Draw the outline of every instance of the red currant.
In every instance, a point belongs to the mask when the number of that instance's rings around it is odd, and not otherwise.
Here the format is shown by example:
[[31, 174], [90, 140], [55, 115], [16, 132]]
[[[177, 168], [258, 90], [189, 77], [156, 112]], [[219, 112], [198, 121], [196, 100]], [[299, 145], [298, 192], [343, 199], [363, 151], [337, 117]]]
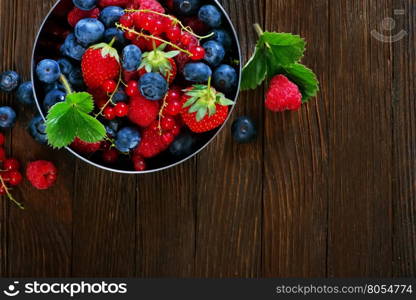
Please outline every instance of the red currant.
[[3, 133], [0, 133], [0, 146], [4, 145], [5, 143], [5, 137]]
[[141, 28], [142, 26], [143, 19], [144, 15], [143, 14], [139, 12], [135, 12], [132, 16], [134, 26], [137, 28]]
[[173, 100], [175, 101], [170, 101], [165, 108], [164, 112], [168, 115], [173, 116], [177, 115], [181, 112], [182, 108], [181, 102], [177, 100]]
[[144, 159], [140, 156], [138, 155], [134, 155], [132, 158], [134, 169], [137, 171], [145, 171], [146, 169], [146, 163]]
[[117, 83], [113, 80], [106, 80], [103, 84], [102, 86], [105, 92], [106, 91], [108, 93], [113, 93], [115, 90], [117, 86]]
[[129, 108], [127, 104], [123, 102], [120, 102], [119, 104], [118, 102], [114, 108], [115, 115], [118, 117], [124, 117], [128, 114]]
[[140, 27], [146, 30], [150, 31], [155, 25], [155, 21], [156, 21], [154, 17], [150, 14], [144, 14], [144, 18], [143, 16], [140, 20]]
[[113, 163], [114, 163], [118, 160], [119, 154], [117, 150], [115, 149], [110, 149], [103, 152], [102, 157], [103, 161], [110, 164]]
[[174, 89], [170, 89], [168, 92], [166, 99], [167, 102], [178, 101], [180, 100], [181, 96], [180, 91]]
[[0, 188], [0, 195], [5, 195], [6, 193], [6, 189], [4, 185], [1, 185]]
[[134, 24], [134, 20], [132, 15], [130, 14], [123, 14], [125, 15], [121, 16], [119, 21], [121, 25], [125, 26], [126, 27], [132, 27]]
[[131, 97], [139, 95], [138, 82], [136, 81], [129, 81], [128, 83], [125, 91], [127, 95]]
[[149, 26], [149, 30], [152, 34], [157, 36], [161, 34], [165, 31], [165, 25], [162, 20], [158, 19], [155, 19], [152, 24], [150, 28]]
[[11, 173], [9, 174], [10, 178], [9, 181], [10, 185], [15, 186], [19, 185], [22, 182], [23, 178], [23, 177], [20, 172], [14, 170], [9, 172]]
[[175, 137], [172, 133], [168, 132], [166, 133], [164, 133], [161, 138], [162, 138], [162, 140], [166, 146], [169, 146], [174, 141]]
[[181, 40], [182, 32], [179, 26], [175, 25], [173, 26], [168, 27], [166, 34], [169, 40], [173, 42], [178, 42]]
[[169, 131], [173, 129], [173, 128], [176, 124], [175, 119], [169, 116], [167, 116], [161, 119], [161, 128], [164, 130]]
[[181, 36], [181, 42], [184, 46], [188, 46], [190, 45], [192, 41], [192, 37], [189, 33], [185, 32], [183, 32]]
[[189, 51], [192, 53], [191, 59], [195, 61], [203, 59], [205, 56], [205, 49], [203, 47], [199, 46], [193, 48]]
[[4, 148], [0, 147], [0, 162], [3, 162], [6, 158], [6, 153]]
[[10, 171], [5, 171], [1, 173], [0, 174], [0, 175], [3, 180], [3, 181], [8, 182], [10, 179]]
[[115, 112], [113, 107], [108, 106], [108, 107], [105, 108], [103, 112], [104, 117], [108, 120], [112, 120], [116, 117]]
[[20, 167], [20, 163], [17, 159], [13, 158], [8, 158], [10, 159], [6, 159], [3, 164], [3, 168], [6, 170], [18, 170]]

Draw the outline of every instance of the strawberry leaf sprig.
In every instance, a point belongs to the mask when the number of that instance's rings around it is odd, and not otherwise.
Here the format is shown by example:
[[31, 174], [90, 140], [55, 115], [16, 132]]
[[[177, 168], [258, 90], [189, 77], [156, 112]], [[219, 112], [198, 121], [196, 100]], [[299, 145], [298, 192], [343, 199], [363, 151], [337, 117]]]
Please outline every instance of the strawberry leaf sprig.
[[242, 90], [255, 89], [267, 79], [271, 78], [278, 74], [284, 74], [292, 81], [297, 84], [302, 94], [302, 102], [307, 102], [311, 98], [316, 96], [319, 89], [319, 84], [317, 77], [313, 71], [301, 63], [306, 47], [306, 41], [299, 36], [288, 33], [264, 32], [259, 25], [255, 23], [255, 28], [259, 36], [254, 53], [243, 69], [242, 80]]

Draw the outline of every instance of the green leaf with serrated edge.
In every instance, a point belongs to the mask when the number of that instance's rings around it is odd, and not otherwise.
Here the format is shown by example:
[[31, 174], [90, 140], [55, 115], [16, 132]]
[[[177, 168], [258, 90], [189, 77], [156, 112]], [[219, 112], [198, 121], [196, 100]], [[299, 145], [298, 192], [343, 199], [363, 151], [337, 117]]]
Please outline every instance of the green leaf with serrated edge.
[[106, 130], [103, 124], [98, 121], [98, 120], [87, 114], [83, 113], [79, 113], [78, 119], [77, 120], [77, 124], [79, 124], [78, 128], [88, 128], [88, 130], [78, 130], [76, 134], [77, 137], [86, 142], [93, 143], [101, 141], [105, 136], [106, 134]]
[[71, 105], [75, 105], [79, 110], [87, 114], [88, 114], [92, 112], [94, 108], [93, 99], [91, 95], [91, 94], [84, 92], [79, 92], [81, 93], [76, 93], [68, 94], [66, 98], [66, 102]]
[[259, 46], [256, 46], [255, 52], [243, 69], [242, 76], [241, 89], [244, 90], [254, 89], [258, 86], [265, 80], [267, 73], [267, 66], [266, 57], [264, 53], [265, 50]]
[[266, 49], [266, 51], [269, 46], [275, 57], [277, 62], [281, 65], [286, 65], [295, 63], [300, 61], [304, 54], [305, 50], [306, 43], [300, 36], [287, 33], [264, 32], [260, 39]]
[[199, 109], [196, 115], [196, 119], [198, 123], [199, 122], [206, 116], [207, 112], [207, 108], [206, 107], [202, 107], [204, 108]]
[[311, 98], [316, 96], [319, 90], [319, 82], [316, 75], [312, 70], [301, 64], [295, 64], [288, 66], [284, 67], [282, 71], [288, 78], [290, 80], [296, 84], [299, 88], [302, 94], [302, 101], [303, 103], [307, 102]]
[[61, 148], [66, 146], [73, 142], [75, 138], [76, 134], [76, 128], [70, 125], [74, 123], [74, 116], [75, 112], [68, 103], [63, 102], [55, 105], [50, 109], [47, 117], [46, 126], [46, 131], [48, 142], [52, 147], [57, 148]]

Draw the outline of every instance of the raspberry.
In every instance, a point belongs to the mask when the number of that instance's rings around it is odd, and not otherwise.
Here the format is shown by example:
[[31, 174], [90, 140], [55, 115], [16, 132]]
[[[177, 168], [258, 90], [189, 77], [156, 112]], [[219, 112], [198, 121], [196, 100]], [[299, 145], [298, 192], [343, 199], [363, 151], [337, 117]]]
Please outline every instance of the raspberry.
[[100, 151], [101, 144], [100, 142], [94, 143], [88, 143], [79, 139], [80, 138], [76, 138], [70, 147], [74, 150], [81, 153], [86, 154], [91, 154], [97, 152], [99, 149]]
[[130, 121], [142, 127], [148, 127], [152, 122], [156, 120], [160, 109], [158, 101], [151, 101], [146, 99], [140, 95], [141, 96], [136, 96], [131, 98], [129, 106], [129, 110], [128, 117]]
[[100, 0], [99, 2], [99, 6], [101, 7], [114, 6], [126, 7], [130, 2], [130, 0]]
[[44, 190], [49, 188], [55, 183], [57, 179], [57, 175], [58, 171], [54, 164], [50, 162], [40, 160], [42, 161], [38, 161], [32, 162], [27, 165], [26, 172], [26, 176], [30, 183], [36, 188], [40, 190]]
[[165, 10], [161, 4], [156, 0], [141, 0], [140, 3], [140, 9], [143, 10], [152, 10], [156, 12], [163, 13], [165, 13]]
[[290, 110], [294, 111], [300, 109], [302, 102], [302, 95], [299, 90], [298, 86], [296, 85], [283, 75], [277, 75], [271, 80], [269, 89], [266, 95], [266, 100], [265, 104], [268, 109], [275, 112], [281, 112], [286, 110]]
[[88, 18], [98, 18], [100, 15], [100, 10], [97, 8], [94, 9], [89, 11], [82, 10], [76, 7], [70, 11], [68, 15], [68, 22], [73, 28], [81, 19]]

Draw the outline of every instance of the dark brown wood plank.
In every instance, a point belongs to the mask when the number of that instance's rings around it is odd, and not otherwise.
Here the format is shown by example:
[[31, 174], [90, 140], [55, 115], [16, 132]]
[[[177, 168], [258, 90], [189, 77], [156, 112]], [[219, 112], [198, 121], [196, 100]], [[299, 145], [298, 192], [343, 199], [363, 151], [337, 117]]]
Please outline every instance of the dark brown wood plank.
[[264, 197], [264, 243], [263, 258], [265, 277], [325, 277], [326, 260], [327, 196], [328, 134], [327, 128], [328, 120], [328, 87], [329, 82], [327, 70], [329, 17], [328, 12], [328, 1], [268, 0], [267, 5], [265, 30], [284, 32], [290, 32], [301, 35], [309, 43], [304, 62], [316, 72], [322, 85], [318, 98], [303, 106], [301, 110], [296, 112], [278, 114], [267, 112], [265, 116], [265, 169], [264, 180], [265, 184]]
[[[17, 109], [19, 117], [19, 121], [9, 136], [12, 146], [9, 154], [15, 156], [23, 163], [33, 160], [44, 159], [53, 161], [60, 171], [58, 183], [51, 189], [47, 191], [36, 191], [27, 182], [13, 191], [14, 197], [26, 203], [27, 211], [20, 211], [13, 205], [9, 203], [7, 256], [1, 258], [3, 262], [7, 261], [7, 275], [16, 277], [25, 276], [70, 276], [71, 246], [71, 223], [72, 215], [71, 210], [72, 188], [70, 184], [73, 180], [73, 159], [64, 152], [57, 152], [37, 144], [26, 132], [26, 125], [33, 115], [32, 111], [28, 108], [24, 108], [15, 101], [12, 95], [7, 97], [7, 102]], [[29, 79], [31, 51], [35, 35], [42, 20], [49, 10], [54, 1], [2, 1], [0, 3], [0, 26], [2, 45], [0, 52], [2, 59], [1, 69], [8, 68], [15, 69], [22, 74], [25, 81]]]
[[136, 230], [135, 226], [136, 214], [136, 177], [132, 175], [122, 175], [105, 171], [78, 161], [77, 164], [76, 179], [74, 188], [76, 192], [73, 203], [73, 256], [72, 275], [76, 277], [98, 277], [102, 276], [115, 277], [129, 277], [134, 275], [135, 267], [135, 246]]
[[370, 31], [379, 28], [380, 22], [391, 13], [390, 1], [367, 0], [369, 1], [330, 1], [330, 36], [331, 52], [329, 56], [331, 80], [329, 105], [330, 109], [329, 122], [330, 145], [329, 149], [330, 169], [327, 185], [329, 196], [328, 275], [336, 277], [387, 277], [391, 275], [392, 241], [392, 158], [391, 95], [392, 71], [390, 45], [372, 38]]
[[138, 178], [138, 188], [137, 229], [138, 233], [137, 246], [137, 262], [136, 275], [140, 277], [192, 277], [194, 269], [195, 243], [195, 206], [194, 202], [196, 190], [195, 182], [196, 174], [196, 160], [195, 158], [179, 166], [153, 174], [143, 175]]
[[[257, 277], [261, 275], [261, 263], [262, 181], [262, 122], [263, 108], [259, 103], [263, 97], [263, 92], [258, 92], [245, 93], [240, 96], [237, 109], [231, 120], [240, 115], [250, 115], [259, 125], [260, 136], [256, 142], [248, 145], [238, 145], [233, 142], [230, 132], [231, 121], [224, 130], [210, 146], [198, 156], [198, 174], [196, 179], [198, 188], [197, 207], [197, 241], [195, 275], [199, 277]], [[256, 38], [251, 24], [255, 22], [264, 23], [261, 16], [265, 8], [264, 1], [244, 1], [231, 0], [223, 2], [225, 8], [229, 13], [238, 31], [245, 58], [253, 51]]]
[[393, 87], [393, 145], [394, 149], [393, 156], [393, 215], [394, 224], [393, 233], [393, 276], [404, 277], [416, 277], [416, 188], [415, 184], [416, 176], [416, 114], [414, 73], [416, 73], [416, 48], [415, 27], [416, 17], [414, 13], [416, 9], [416, 2], [409, 0], [395, 0], [393, 8], [404, 11], [403, 15], [396, 11], [392, 11], [391, 15], [396, 21], [396, 26], [390, 34], [398, 34], [402, 29], [408, 34], [402, 39], [393, 44], [394, 57], [393, 64], [393, 76], [394, 80]]

